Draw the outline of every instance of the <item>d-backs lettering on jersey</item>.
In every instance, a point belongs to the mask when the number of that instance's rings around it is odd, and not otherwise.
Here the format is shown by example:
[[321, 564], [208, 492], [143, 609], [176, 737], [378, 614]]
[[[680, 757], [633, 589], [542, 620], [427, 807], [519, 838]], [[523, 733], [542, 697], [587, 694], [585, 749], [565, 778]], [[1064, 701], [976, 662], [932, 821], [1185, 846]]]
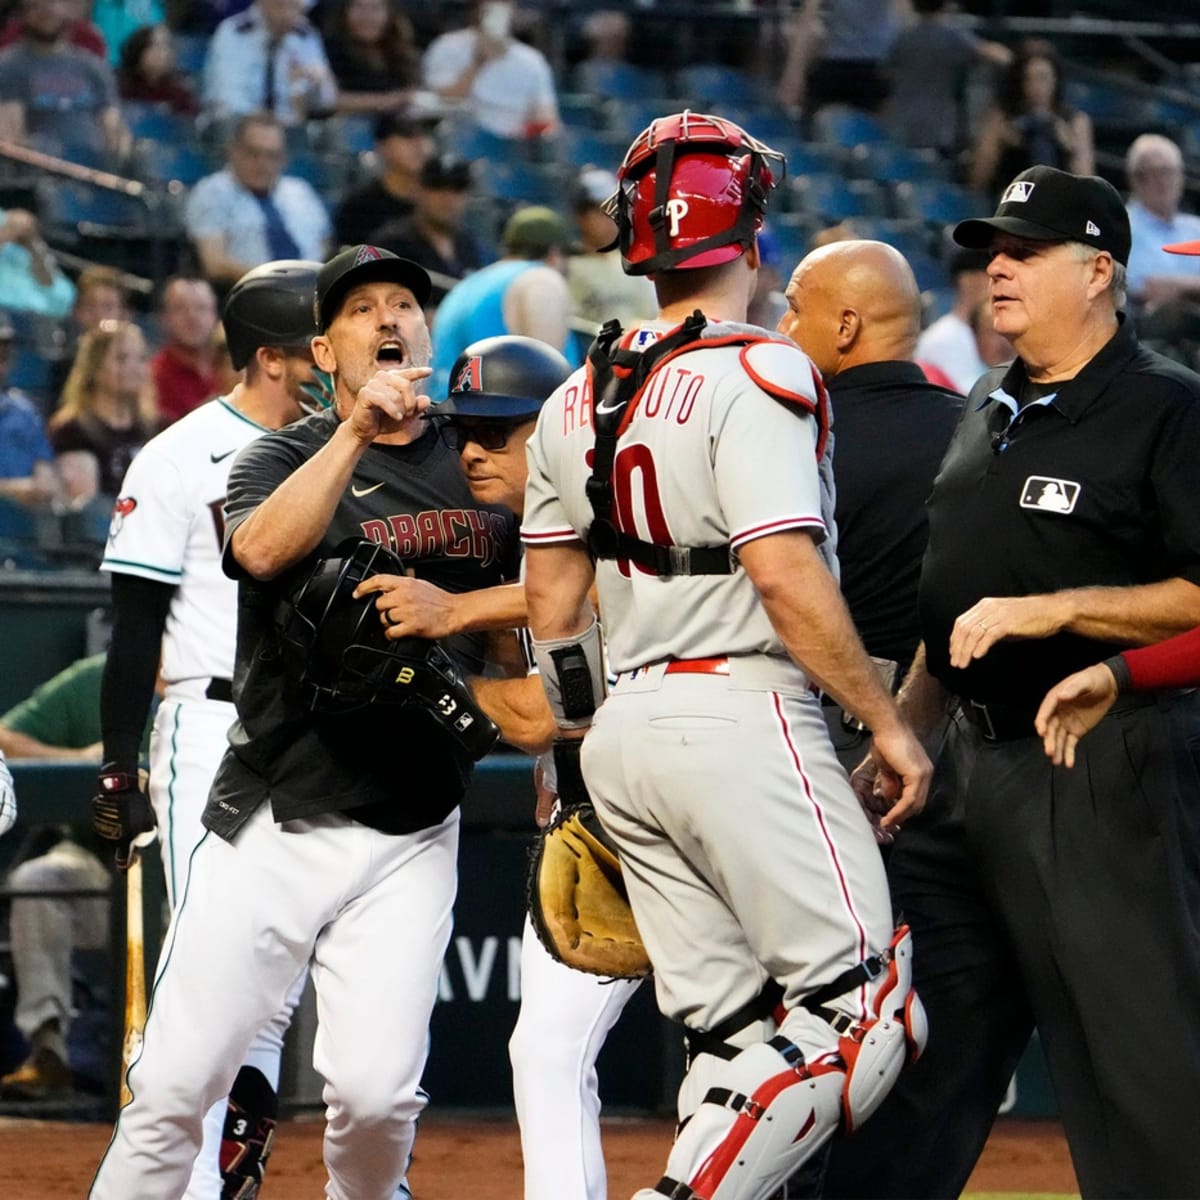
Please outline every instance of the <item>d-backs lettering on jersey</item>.
[[500, 561], [500, 548], [511, 538], [512, 520], [496, 510], [459, 508], [455, 509], [428, 509], [415, 513], [396, 513], [384, 518], [372, 518], [361, 522], [363, 536], [388, 547], [405, 560], [440, 557], [472, 559], [486, 569]]

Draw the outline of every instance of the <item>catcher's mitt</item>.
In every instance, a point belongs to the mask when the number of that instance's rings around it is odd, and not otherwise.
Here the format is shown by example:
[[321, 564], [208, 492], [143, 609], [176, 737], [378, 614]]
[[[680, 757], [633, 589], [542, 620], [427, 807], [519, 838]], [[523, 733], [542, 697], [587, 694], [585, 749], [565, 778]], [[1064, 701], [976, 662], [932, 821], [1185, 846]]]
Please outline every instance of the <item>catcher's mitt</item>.
[[533, 928], [550, 955], [574, 969], [613, 978], [641, 978], [652, 970], [631, 910], [617, 855], [590, 802], [566, 808], [539, 836], [533, 846], [528, 884], [528, 903]]

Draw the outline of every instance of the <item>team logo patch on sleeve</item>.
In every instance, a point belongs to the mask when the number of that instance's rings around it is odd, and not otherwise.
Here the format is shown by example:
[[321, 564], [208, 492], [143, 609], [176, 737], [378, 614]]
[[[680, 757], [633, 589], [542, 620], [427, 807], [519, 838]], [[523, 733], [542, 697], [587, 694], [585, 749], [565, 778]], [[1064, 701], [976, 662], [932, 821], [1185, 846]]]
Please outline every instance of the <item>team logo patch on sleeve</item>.
[[137, 502], [135, 498], [128, 496], [122, 496], [116, 500], [112, 513], [109, 531], [110, 538], [115, 538], [119, 533], [126, 517], [130, 515], [137, 508]]
[[1045, 512], [1068, 514], [1073, 512], [1081, 491], [1081, 486], [1078, 482], [1048, 477], [1030, 476], [1025, 480], [1020, 499], [1020, 507]]

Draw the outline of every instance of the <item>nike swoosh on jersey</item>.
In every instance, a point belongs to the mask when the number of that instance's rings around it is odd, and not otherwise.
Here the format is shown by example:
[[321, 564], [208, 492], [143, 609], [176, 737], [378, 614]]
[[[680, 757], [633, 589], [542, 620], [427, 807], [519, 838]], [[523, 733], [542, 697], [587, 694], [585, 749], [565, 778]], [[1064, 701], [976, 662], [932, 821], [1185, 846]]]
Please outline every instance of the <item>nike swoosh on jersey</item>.
[[219, 455], [210, 452], [210, 461], [214, 464], [218, 463], [236, 452], [237, 447], [235, 447]]
[[385, 484], [381, 481], [373, 486], [361, 489], [352, 485], [351, 490], [353, 497], [360, 498], [370, 494], [382, 487]]

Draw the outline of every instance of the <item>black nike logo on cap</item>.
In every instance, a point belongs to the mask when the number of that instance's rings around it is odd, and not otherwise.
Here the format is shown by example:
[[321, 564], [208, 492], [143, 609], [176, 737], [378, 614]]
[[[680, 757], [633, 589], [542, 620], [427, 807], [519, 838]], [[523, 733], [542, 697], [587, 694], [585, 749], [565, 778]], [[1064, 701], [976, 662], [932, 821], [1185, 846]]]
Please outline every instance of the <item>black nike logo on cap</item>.
[[236, 447], [221, 454], [210, 453], [211, 462], [215, 464], [220, 462], [234, 453], [235, 453], [237, 448]]

